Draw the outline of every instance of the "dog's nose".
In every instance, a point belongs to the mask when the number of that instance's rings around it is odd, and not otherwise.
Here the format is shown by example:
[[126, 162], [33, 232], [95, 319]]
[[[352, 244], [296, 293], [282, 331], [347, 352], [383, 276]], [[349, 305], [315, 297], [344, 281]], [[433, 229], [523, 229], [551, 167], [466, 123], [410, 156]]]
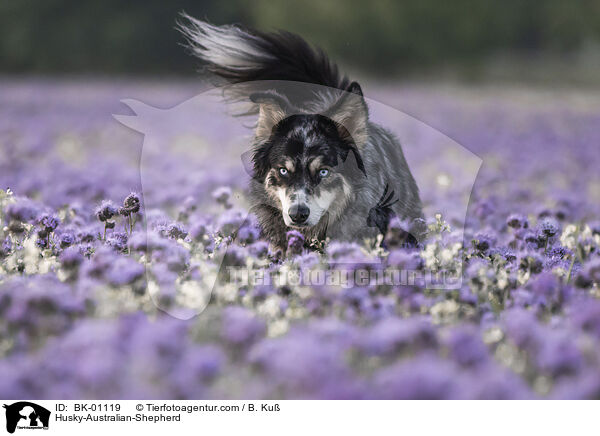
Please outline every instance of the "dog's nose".
[[303, 205], [295, 205], [290, 207], [289, 215], [294, 224], [301, 224], [305, 222], [308, 218], [310, 214], [310, 210], [307, 206]]

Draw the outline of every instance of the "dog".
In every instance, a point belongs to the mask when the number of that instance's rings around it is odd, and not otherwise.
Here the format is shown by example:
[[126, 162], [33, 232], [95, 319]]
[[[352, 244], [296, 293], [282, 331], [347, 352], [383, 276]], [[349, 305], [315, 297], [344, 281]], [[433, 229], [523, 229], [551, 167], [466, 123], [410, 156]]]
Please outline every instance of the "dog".
[[321, 49], [313, 47], [297, 35], [283, 31], [268, 33], [233, 25], [216, 26], [184, 15], [179, 27], [185, 36], [192, 53], [202, 61], [204, 71], [225, 85], [224, 92], [229, 101], [244, 101], [250, 105], [245, 114], [258, 114], [252, 149], [252, 176], [249, 192], [252, 212], [257, 216], [264, 236], [276, 247], [286, 250], [286, 235], [291, 229], [302, 233], [306, 241], [322, 241], [328, 238], [343, 241], [364, 241], [386, 233], [390, 220], [395, 216], [407, 223], [411, 243], [417, 243], [423, 234], [423, 216], [419, 190], [407, 163], [398, 140], [387, 130], [369, 120], [369, 111], [360, 85], [344, 76]]

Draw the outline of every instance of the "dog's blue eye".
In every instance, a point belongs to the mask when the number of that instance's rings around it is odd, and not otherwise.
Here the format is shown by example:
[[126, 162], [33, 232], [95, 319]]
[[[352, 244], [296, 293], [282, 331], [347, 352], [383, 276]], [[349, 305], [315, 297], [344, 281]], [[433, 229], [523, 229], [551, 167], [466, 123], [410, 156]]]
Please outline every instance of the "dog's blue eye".
[[320, 177], [325, 177], [329, 175], [329, 170], [327, 169], [321, 169], [319, 172]]
[[282, 168], [279, 169], [279, 173], [284, 176], [288, 174], [288, 170], [287, 169], [282, 167]]

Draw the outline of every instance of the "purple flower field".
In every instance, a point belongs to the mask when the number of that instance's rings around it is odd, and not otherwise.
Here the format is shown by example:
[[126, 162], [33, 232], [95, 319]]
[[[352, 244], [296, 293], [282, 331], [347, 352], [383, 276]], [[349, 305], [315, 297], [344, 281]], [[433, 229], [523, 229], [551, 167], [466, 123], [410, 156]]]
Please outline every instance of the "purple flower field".
[[[223, 170], [240, 164], [240, 144], [250, 131], [223, 115], [180, 121], [198, 123], [204, 138], [177, 137], [172, 149], [202, 140], [217, 145], [219, 152], [182, 160], [168, 153], [144, 154], [144, 136], [118, 123], [111, 114], [129, 114], [121, 99], [134, 98], [160, 108], [171, 108], [203, 91], [195, 82], [4, 80], [0, 93], [0, 362], [0, 398], [103, 399], [298, 399], [600, 399], [600, 96], [597, 91], [506, 86], [461, 87], [438, 84], [364, 87], [367, 96], [408, 114], [444, 134], [483, 159], [469, 200], [466, 221], [450, 207], [457, 200], [446, 187], [460, 184], [464, 174], [460, 163], [407, 144], [407, 159], [419, 169], [435, 161], [435, 172], [421, 171], [421, 193], [427, 211], [444, 204], [445, 215], [427, 216], [429, 236], [420, 248], [403, 248], [400, 223], [394, 221], [382, 247], [372, 241], [364, 245], [331, 241], [310, 250], [300, 234], [288, 233], [288, 256], [271, 251], [243, 200], [246, 181], [238, 171]], [[428, 289], [418, 284], [389, 285], [368, 281], [364, 286], [241, 284], [224, 276], [210, 295], [199, 291], [200, 284], [219, 273], [219, 253], [227, 265], [279, 273], [370, 268], [463, 272], [462, 284], [455, 289]], [[192, 305], [199, 314], [189, 319], [181, 308]]]

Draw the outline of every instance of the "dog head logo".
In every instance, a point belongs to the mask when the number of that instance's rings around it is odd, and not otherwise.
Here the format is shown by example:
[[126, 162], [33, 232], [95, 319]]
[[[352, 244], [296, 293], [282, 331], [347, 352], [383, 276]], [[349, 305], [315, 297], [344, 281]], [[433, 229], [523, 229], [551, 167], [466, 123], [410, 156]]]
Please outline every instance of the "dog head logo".
[[6, 428], [9, 433], [14, 433], [17, 428], [22, 429], [48, 429], [50, 416], [51, 412], [45, 408], [34, 403], [25, 401], [21, 401], [8, 405], [4, 405], [6, 417]]

